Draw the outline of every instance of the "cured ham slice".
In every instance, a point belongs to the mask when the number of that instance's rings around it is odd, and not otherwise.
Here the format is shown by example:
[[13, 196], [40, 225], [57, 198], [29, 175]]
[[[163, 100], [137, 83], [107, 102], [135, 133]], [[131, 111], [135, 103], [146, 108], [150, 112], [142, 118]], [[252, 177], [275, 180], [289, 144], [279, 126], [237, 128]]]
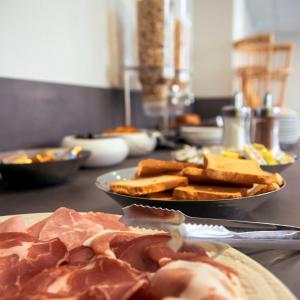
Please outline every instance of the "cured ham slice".
[[108, 256], [109, 257], [115, 258], [116, 257], [114, 253], [115, 248], [134, 239], [138, 237], [143, 236], [143, 234], [133, 232], [133, 231], [108, 230], [103, 230], [103, 231], [96, 235], [85, 241], [84, 245], [91, 247], [95, 253]]
[[13, 217], [0, 224], [0, 300], [48, 300], [52, 299], [77, 300], [150, 300], [166, 299], [191, 300], [224, 300], [239, 299], [237, 290], [238, 284], [238, 275], [235, 270], [212, 259], [195, 243], [184, 243], [177, 253], [169, 247], [170, 234], [162, 232], [158, 233], [146, 233], [132, 231], [120, 222], [118, 216], [102, 213], [79, 213], [74, 210], [65, 208], [59, 208], [51, 215], [27, 229], [21, 217]]
[[129, 227], [119, 221], [120, 217], [120, 216], [113, 214], [98, 212], [90, 212], [82, 214], [91, 221], [97, 224], [103, 225], [103, 229], [116, 230], [129, 230]]
[[161, 234], [144, 235], [131, 240], [129, 242], [125, 242], [115, 246], [112, 240], [111, 244], [114, 249], [114, 253], [117, 258], [127, 262], [132, 266], [137, 269], [143, 271], [153, 272], [157, 270], [159, 266], [158, 262], [149, 258], [146, 254], [148, 246], [160, 244], [162, 247], [166, 247], [166, 242], [170, 239], [170, 235], [166, 233], [159, 233]]
[[60, 265], [65, 260], [67, 252], [65, 246], [60, 240], [56, 239], [50, 241], [44, 242], [37, 241], [34, 237], [24, 233], [0, 233], [0, 296], [7, 295], [11, 296], [15, 294], [20, 290], [21, 286], [38, 273], [47, 268]]
[[85, 240], [107, 228], [115, 230], [125, 230], [129, 228], [119, 221], [119, 216], [105, 213], [95, 213], [91, 212], [85, 213], [79, 213], [74, 210], [62, 207], [58, 209], [50, 216], [28, 228], [28, 233], [41, 240], [48, 240], [54, 238], [59, 238], [67, 246], [68, 250], [71, 250], [82, 245]]
[[68, 259], [67, 260], [69, 265], [84, 265], [88, 263], [95, 255], [95, 252], [89, 247], [81, 246], [71, 250], [68, 255]]
[[134, 267], [142, 271], [153, 272], [157, 270], [161, 266], [173, 260], [182, 259], [192, 261], [202, 261], [206, 258], [209, 263], [210, 260], [202, 249], [198, 248], [191, 252], [189, 248], [183, 248], [180, 252], [176, 252], [168, 247], [167, 243], [170, 239], [170, 235], [167, 233], [147, 234], [130, 231], [123, 231], [105, 230], [85, 241], [85, 245], [91, 247], [95, 253], [108, 256], [108, 257], [117, 258], [125, 261]]
[[31, 235], [37, 238], [39, 238], [40, 233], [46, 223], [50, 217], [51, 216], [47, 217], [40, 221], [34, 224], [28, 228], [27, 227], [27, 232]]
[[33, 231], [38, 232], [37, 228], [41, 230], [40, 231], [38, 237], [41, 240], [45, 241], [50, 240], [54, 238], [59, 238], [66, 246], [68, 250], [71, 250], [82, 245], [85, 240], [99, 232], [103, 230], [103, 226], [99, 224], [93, 222], [74, 210], [65, 208], [59, 208], [49, 217], [45, 220], [42, 220], [42, 227], [39, 223], [33, 230], [31, 227], [31, 232]]
[[95, 253], [108, 256], [113, 258], [115, 257], [127, 262], [135, 268], [142, 271], [150, 272], [154, 272], [171, 261], [177, 260], [196, 261], [209, 264], [229, 274], [233, 274], [237, 275], [236, 271], [229, 267], [217, 262], [209, 257], [202, 248], [184, 244], [178, 253], [169, 248], [167, 244], [170, 238], [169, 234], [165, 233], [153, 234], [143, 234], [130, 231], [114, 231], [106, 230], [87, 241], [85, 245], [89, 246], [93, 249]]
[[34, 277], [25, 284], [21, 293], [22, 299], [34, 299], [39, 296], [37, 299], [65, 298], [72, 299], [78, 299], [82, 300], [87, 299], [127, 300], [138, 290], [148, 284], [148, 274], [137, 271], [125, 262], [115, 259], [102, 256], [93, 260], [88, 264], [82, 267], [64, 266], [44, 271]]
[[175, 252], [172, 250], [165, 244], [156, 244], [148, 246], [145, 250], [145, 256], [154, 261], [157, 262], [160, 267], [165, 265], [171, 261], [180, 260], [200, 262], [209, 264], [219, 269], [223, 272], [231, 276], [231, 274], [238, 276], [238, 272], [232, 268], [226, 265], [220, 263], [213, 259], [209, 257], [206, 253], [201, 247], [195, 245], [185, 244], [185, 242], [179, 252]]
[[27, 227], [22, 217], [20, 216], [13, 216], [4, 221], [0, 222], [0, 233], [11, 232], [26, 232], [27, 228]]
[[147, 289], [142, 291], [143, 294], [139, 294], [137, 299], [153, 300], [166, 299], [174, 299], [183, 300], [187, 299], [192, 300], [232, 300], [241, 299], [240, 290], [238, 282], [238, 278], [233, 276], [229, 277], [219, 269], [209, 264], [200, 262], [191, 262], [180, 260], [170, 262], [170, 263], [158, 270], [151, 279], [151, 284]]

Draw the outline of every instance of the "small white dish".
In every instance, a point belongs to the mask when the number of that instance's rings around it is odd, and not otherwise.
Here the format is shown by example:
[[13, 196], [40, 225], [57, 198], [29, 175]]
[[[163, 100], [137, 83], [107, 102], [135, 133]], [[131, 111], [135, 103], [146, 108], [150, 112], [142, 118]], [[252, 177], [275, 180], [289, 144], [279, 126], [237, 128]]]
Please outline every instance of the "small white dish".
[[103, 167], [112, 166], [120, 163], [125, 160], [129, 152], [129, 148], [126, 142], [121, 138], [116, 136], [112, 136], [108, 137], [97, 136], [93, 138], [77, 138], [76, 136], [73, 135], [64, 137], [61, 144], [65, 147], [81, 146], [83, 150], [87, 150], [91, 152], [90, 156], [85, 163], [84, 166], [89, 167]]
[[[135, 133], [119, 133], [115, 136], [122, 138], [127, 144], [129, 148], [129, 156], [132, 157], [142, 156], [151, 153], [156, 148], [157, 144], [157, 138], [160, 134], [158, 131], [144, 130], [143, 131]], [[107, 134], [103, 134], [103, 136], [108, 136]]]
[[185, 139], [187, 143], [194, 145], [216, 145], [221, 143], [222, 141], [222, 135], [223, 133], [222, 128], [216, 127], [187, 127], [185, 126], [180, 128], [180, 133], [181, 137]]

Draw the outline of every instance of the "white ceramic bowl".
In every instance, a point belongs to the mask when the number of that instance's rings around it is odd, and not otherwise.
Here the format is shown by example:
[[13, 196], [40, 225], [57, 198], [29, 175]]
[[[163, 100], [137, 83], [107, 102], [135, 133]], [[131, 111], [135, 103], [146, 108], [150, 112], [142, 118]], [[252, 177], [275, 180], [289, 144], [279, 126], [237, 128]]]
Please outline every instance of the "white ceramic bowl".
[[81, 146], [84, 150], [88, 150], [92, 153], [83, 166], [92, 167], [105, 167], [115, 165], [125, 160], [129, 152], [129, 148], [126, 142], [122, 138], [118, 137], [99, 137], [91, 139], [86, 138], [77, 138], [74, 136], [67, 136], [63, 138], [62, 145], [65, 147]]
[[180, 133], [181, 137], [185, 139], [189, 144], [196, 145], [216, 145], [221, 143], [222, 141], [222, 135], [223, 133], [222, 128], [216, 127], [186, 127], [184, 126], [180, 128]]
[[[129, 148], [129, 156], [134, 157], [138, 156], [142, 156], [150, 153], [156, 148], [157, 144], [157, 137], [159, 136], [159, 132], [155, 131], [146, 130], [136, 133], [123, 133], [116, 135], [119, 137], [123, 139], [127, 144]], [[108, 136], [105, 134], [103, 134], [103, 136]]]

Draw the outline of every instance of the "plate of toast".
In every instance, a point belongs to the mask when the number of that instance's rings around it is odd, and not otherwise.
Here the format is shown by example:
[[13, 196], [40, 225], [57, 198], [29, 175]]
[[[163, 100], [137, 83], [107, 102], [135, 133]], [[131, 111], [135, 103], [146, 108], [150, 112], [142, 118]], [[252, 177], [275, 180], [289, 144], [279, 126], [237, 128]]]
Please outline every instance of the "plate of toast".
[[276, 193], [282, 190], [286, 184], [280, 174], [263, 171], [257, 162], [249, 160], [230, 158], [214, 154], [206, 154], [202, 165], [193, 163], [148, 159], [140, 161], [137, 167], [124, 169], [107, 173], [97, 178], [96, 184], [100, 189], [108, 194], [123, 207], [134, 203], [153, 206], [178, 209], [190, 215], [212, 217], [242, 216], [252, 211], [268, 199], [272, 199]]

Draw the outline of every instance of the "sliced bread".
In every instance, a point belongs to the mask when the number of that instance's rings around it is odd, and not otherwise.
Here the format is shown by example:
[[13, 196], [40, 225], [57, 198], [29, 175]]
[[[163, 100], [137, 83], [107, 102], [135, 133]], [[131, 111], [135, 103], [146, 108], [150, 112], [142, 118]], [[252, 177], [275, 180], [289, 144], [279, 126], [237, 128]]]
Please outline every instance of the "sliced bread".
[[173, 192], [173, 198], [177, 200], [211, 200], [226, 199], [239, 198], [247, 194], [247, 188], [235, 187], [214, 186], [196, 185], [187, 185], [189, 186], [175, 188]]
[[270, 173], [266, 172], [262, 170], [257, 162], [250, 160], [231, 158], [213, 154], [208, 154], [204, 156], [204, 165], [206, 174], [212, 179], [241, 184], [254, 184], [252, 183], [269, 184], [274, 181], [274, 175]]
[[248, 191], [248, 196], [252, 196], [266, 193], [274, 191], [280, 188], [280, 186], [279, 185], [275, 183], [270, 183], [272, 184], [258, 184], [253, 187], [253, 188]]
[[216, 179], [210, 177], [209, 175], [206, 171], [206, 169], [197, 168], [193, 167], [187, 167], [182, 170], [182, 175], [188, 177], [190, 183], [203, 184], [222, 185], [233, 186], [237, 186], [250, 188], [254, 185], [252, 184], [247, 183], [231, 182], [227, 182], [226, 179], [221, 180], [221, 179], [216, 180]]
[[187, 163], [172, 161], [168, 161], [152, 159], [146, 159], [148, 160], [143, 160], [139, 162], [136, 174], [137, 177], [143, 177], [160, 175], [165, 174], [170, 174], [174, 173], [179, 172], [184, 168], [190, 166], [198, 166], [195, 164], [191, 163]]
[[160, 192], [148, 194], [147, 196], [149, 199], [156, 200], [172, 200], [174, 199], [173, 196], [172, 190], [170, 190], [166, 191]]
[[111, 183], [110, 190], [117, 193], [130, 195], [133, 196], [138, 196], [145, 195], [153, 193], [165, 191], [180, 186], [184, 186], [188, 184], [188, 178], [180, 176], [164, 175], [159, 176], [143, 178], [129, 179], [119, 181]]

